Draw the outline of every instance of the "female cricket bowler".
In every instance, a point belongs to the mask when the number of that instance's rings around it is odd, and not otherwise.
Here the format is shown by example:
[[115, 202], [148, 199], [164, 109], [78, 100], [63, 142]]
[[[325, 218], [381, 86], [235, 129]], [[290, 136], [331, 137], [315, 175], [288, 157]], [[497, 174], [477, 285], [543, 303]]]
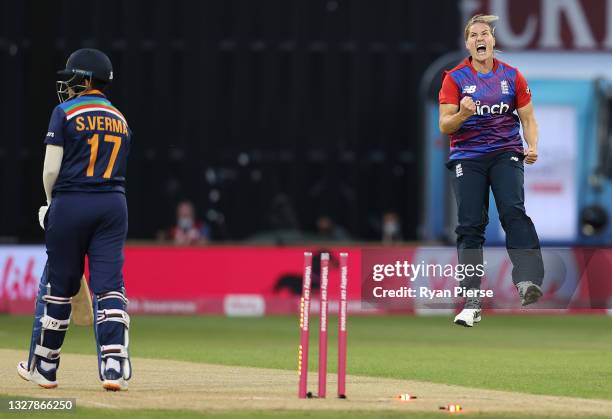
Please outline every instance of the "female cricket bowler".
[[18, 373], [22, 378], [45, 388], [58, 387], [56, 376], [60, 361], [60, 352], [71, 318], [71, 299], [78, 293], [86, 254], [89, 260], [90, 286], [93, 293], [94, 327], [98, 356], [98, 369], [104, 390], [126, 390], [131, 371], [128, 347], [128, 331], [130, 319], [126, 311], [127, 302], [122, 274], [123, 250], [127, 232], [127, 207], [125, 193], [125, 180], [128, 154], [131, 142], [131, 132], [124, 116], [111, 103], [102, 92], [113, 80], [113, 71], [110, 59], [103, 52], [93, 49], [80, 49], [70, 55], [65, 69], [58, 72], [63, 79], [57, 82], [57, 91], [60, 103], [53, 111], [45, 140], [46, 148], [43, 172], [43, 183], [48, 204], [39, 210], [39, 221], [44, 230], [48, 258], [40, 283], [28, 360], [18, 364]]
[[[506, 235], [506, 247], [513, 265], [512, 277], [523, 306], [536, 302], [542, 294], [541, 287], [544, 271], [538, 236], [531, 220], [526, 213], [524, 203], [524, 163], [532, 164], [537, 161], [538, 129], [528, 84], [518, 70], [495, 58], [495, 39], [493, 22], [497, 20], [497, 16], [476, 15], [469, 20], [465, 28], [465, 45], [470, 54], [463, 62], [445, 74], [439, 96], [439, 126], [442, 133], [450, 135], [450, 153], [447, 165], [452, 174], [452, 182], [458, 209], [457, 245], [460, 264], [478, 265], [483, 263], [482, 249], [485, 239], [485, 229], [488, 222], [489, 189], [493, 192], [501, 223]], [[470, 327], [481, 320], [481, 301], [477, 291], [468, 292], [464, 308], [455, 318], [455, 324]], [[461, 285], [466, 290], [480, 290], [481, 277], [473, 275], [466, 278]], [[519, 129], [521, 124], [527, 146], [525, 151]]]

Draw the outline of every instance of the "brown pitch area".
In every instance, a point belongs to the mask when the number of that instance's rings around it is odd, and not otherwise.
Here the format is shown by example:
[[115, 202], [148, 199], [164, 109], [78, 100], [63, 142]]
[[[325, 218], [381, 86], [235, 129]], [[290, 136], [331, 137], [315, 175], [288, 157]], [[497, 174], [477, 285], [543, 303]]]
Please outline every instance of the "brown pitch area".
[[[535, 395], [405, 380], [355, 376], [347, 376], [347, 401], [333, 398], [302, 400], [297, 399], [297, 371], [227, 366], [166, 360], [137, 358], [133, 360], [135, 373], [128, 392], [115, 393], [103, 391], [97, 375], [97, 362], [93, 355], [63, 354], [61, 366], [58, 376], [59, 388], [51, 390], [45, 390], [19, 378], [16, 372], [16, 364], [26, 356], [26, 352], [0, 349], [0, 394], [33, 397], [76, 397], [78, 406], [89, 407], [127, 409], [150, 409], [212, 411], [259, 410], [291, 410], [430, 411], [437, 411], [439, 406], [451, 403], [461, 404], [467, 412], [516, 412], [522, 414], [567, 415], [612, 415], [612, 401]], [[417, 400], [401, 402], [393, 398], [401, 393], [409, 393], [418, 396]], [[335, 395], [335, 375], [329, 374], [328, 395]], [[309, 376], [309, 388], [316, 391], [316, 373]]]

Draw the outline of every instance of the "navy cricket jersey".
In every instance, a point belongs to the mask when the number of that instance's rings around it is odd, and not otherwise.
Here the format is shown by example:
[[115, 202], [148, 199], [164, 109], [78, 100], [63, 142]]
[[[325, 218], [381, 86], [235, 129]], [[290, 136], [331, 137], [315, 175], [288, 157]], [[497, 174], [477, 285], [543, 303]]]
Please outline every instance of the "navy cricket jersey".
[[449, 160], [475, 158], [499, 152], [514, 151], [523, 154], [523, 141], [520, 134], [520, 121], [516, 111], [531, 102], [531, 92], [523, 75], [515, 68], [494, 58], [494, 65], [492, 71], [486, 74], [480, 73], [472, 66], [471, 58], [467, 58], [460, 64], [445, 74], [439, 96], [439, 104], [452, 104], [460, 106], [460, 101], [466, 96], [472, 97], [476, 106], [476, 113], [467, 119], [457, 131], [450, 135], [450, 151]]
[[53, 111], [44, 144], [63, 146], [63, 157], [59, 175], [52, 193], [65, 191], [86, 192], [107, 192], [112, 191], [125, 192], [125, 182], [127, 166], [127, 158], [131, 143], [131, 132], [125, 118], [100, 91], [92, 90], [86, 94], [72, 99], [58, 105]]

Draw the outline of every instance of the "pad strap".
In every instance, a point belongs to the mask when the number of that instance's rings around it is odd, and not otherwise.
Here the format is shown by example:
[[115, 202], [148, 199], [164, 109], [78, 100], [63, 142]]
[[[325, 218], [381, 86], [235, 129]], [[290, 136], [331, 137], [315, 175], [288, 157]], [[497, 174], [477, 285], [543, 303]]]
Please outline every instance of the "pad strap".
[[63, 331], [67, 331], [70, 323], [70, 319], [64, 320], [59, 320], [54, 318], [47, 315], [44, 315], [40, 320], [43, 329], [50, 330]]
[[35, 355], [51, 360], [55, 360], [59, 359], [60, 355], [61, 348], [56, 350], [48, 348], [45, 347], [40, 345], [36, 345], [34, 352]]
[[50, 304], [71, 304], [71, 298], [69, 297], [60, 297], [48, 295], [44, 295], [43, 297], [42, 295], [42, 300]]
[[129, 301], [128, 300], [121, 292], [115, 291], [111, 291], [106, 293], [98, 295], [98, 301], [103, 301], [107, 299], [118, 299], [123, 301], [123, 303], [127, 305]]
[[123, 310], [117, 309], [106, 309], [104, 310], [98, 310], [97, 315], [96, 324], [98, 324], [109, 321], [117, 322], [122, 323], [125, 327], [129, 329], [130, 322], [130, 318], [127, 312]]
[[100, 351], [100, 355], [102, 359], [109, 357], [128, 358], [127, 348], [123, 345], [117, 344], [113, 344], [115, 345], [110, 345], [102, 346]]

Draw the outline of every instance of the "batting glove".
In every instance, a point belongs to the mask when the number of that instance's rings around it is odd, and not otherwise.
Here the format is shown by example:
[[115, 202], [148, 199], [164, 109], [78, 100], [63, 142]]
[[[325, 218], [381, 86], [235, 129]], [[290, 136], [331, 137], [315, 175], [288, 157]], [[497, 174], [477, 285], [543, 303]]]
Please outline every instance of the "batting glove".
[[47, 212], [49, 207], [48, 205], [44, 205], [39, 208], [38, 216], [39, 220], [39, 223], [42, 229], [45, 230], [44, 222], [45, 218]]

